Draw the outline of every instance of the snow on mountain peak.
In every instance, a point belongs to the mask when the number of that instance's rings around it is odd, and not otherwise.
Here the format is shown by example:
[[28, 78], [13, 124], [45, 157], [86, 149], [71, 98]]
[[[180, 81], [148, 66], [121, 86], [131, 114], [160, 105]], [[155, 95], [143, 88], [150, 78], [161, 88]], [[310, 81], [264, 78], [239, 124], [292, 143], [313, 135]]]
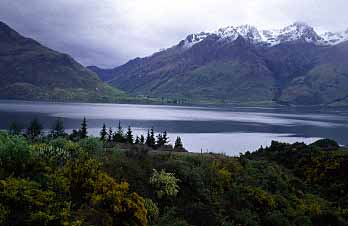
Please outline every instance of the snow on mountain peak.
[[234, 41], [235, 40], [240, 36], [254, 43], [260, 42], [262, 38], [257, 28], [253, 26], [249, 25], [240, 25], [242, 26], [235, 27], [231, 26], [223, 28], [221, 28], [213, 33], [214, 34], [216, 35], [222, 40]]
[[192, 34], [188, 36], [187, 37], [184, 41], [184, 45], [183, 43], [184, 48], [190, 48], [194, 45], [204, 40], [204, 39], [210, 35], [209, 33], [202, 32], [200, 33]]
[[239, 35], [235, 27], [231, 26], [227, 27], [221, 28], [220, 29], [212, 33], [216, 35], [221, 39], [226, 39], [230, 41], [233, 41], [237, 39]]
[[296, 22], [292, 24], [281, 29], [267, 30], [260, 30], [253, 26], [249, 25], [244, 25], [236, 27], [232, 26], [225, 27], [211, 33], [206, 33], [204, 32], [196, 34], [189, 35], [184, 41], [184, 48], [190, 48], [194, 45], [202, 41], [210, 35], [214, 35], [218, 36], [219, 40], [232, 42], [236, 40], [238, 37], [242, 37], [248, 41], [254, 44], [259, 44], [265, 46], [272, 46], [287, 42], [300, 41], [311, 43], [318, 45], [335, 45], [341, 42], [348, 40], [348, 28], [346, 31], [333, 33], [329, 32], [319, 35], [315, 32], [314, 28], [305, 23], [301, 22]]
[[345, 41], [348, 41], [348, 29], [342, 32], [327, 32], [321, 35], [321, 38], [322, 36], [324, 40], [324, 44], [329, 45], [335, 45]]
[[244, 25], [237, 27], [237, 32], [243, 37], [247, 40], [250, 40], [251, 42], [258, 43], [262, 41], [262, 37], [259, 32], [257, 28], [253, 26], [247, 25]]
[[281, 30], [280, 29], [280, 33], [278, 37], [279, 43], [301, 40], [308, 42], [317, 43], [323, 40], [323, 38], [318, 35], [315, 31], [314, 28], [304, 23], [300, 22], [297, 22], [293, 24], [288, 26]]

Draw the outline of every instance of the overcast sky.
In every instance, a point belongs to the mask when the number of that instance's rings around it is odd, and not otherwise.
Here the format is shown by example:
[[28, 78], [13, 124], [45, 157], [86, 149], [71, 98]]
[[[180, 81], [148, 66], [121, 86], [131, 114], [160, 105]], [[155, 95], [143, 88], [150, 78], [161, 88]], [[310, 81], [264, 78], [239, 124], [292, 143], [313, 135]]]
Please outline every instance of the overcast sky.
[[113, 67], [124, 63], [133, 58], [147, 56], [160, 49], [169, 47], [177, 43], [191, 33], [215, 30], [223, 26], [249, 24], [264, 28], [279, 28], [297, 21], [306, 22], [320, 31], [328, 30], [333, 31], [348, 29], [348, 0], [0, 0], [0, 20], [6, 23], [21, 33], [37, 40], [49, 47], [71, 55], [81, 63], [85, 65], [97, 65], [103, 67]]

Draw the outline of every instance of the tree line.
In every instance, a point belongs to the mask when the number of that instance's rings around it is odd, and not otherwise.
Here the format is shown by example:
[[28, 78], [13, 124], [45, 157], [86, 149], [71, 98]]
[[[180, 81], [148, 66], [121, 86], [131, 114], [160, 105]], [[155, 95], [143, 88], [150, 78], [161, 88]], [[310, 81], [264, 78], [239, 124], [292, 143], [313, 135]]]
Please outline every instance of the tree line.
[[[137, 145], [146, 145], [153, 149], [157, 149], [169, 145], [169, 139], [168, 135], [166, 131], [161, 132], [156, 135], [153, 127], [147, 130], [146, 136], [142, 135], [134, 135], [132, 128], [129, 125], [126, 130], [122, 126], [119, 120], [118, 126], [114, 132], [112, 127], [107, 128], [106, 124], [104, 123], [100, 131], [99, 136], [100, 140], [107, 143], [115, 143]], [[59, 118], [53, 123], [52, 128], [46, 138], [53, 139], [62, 137], [69, 139], [73, 141], [78, 141], [84, 139], [88, 137], [88, 123], [86, 117], [84, 117], [80, 125], [80, 129], [73, 129], [71, 133], [69, 134], [65, 131], [64, 122], [63, 120]], [[12, 122], [8, 130], [9, 134], [14, 135], [22, 135], [33, 141], [37, 140], [46, 136], [43, 131], [43, 126], [37, 118], [31, 120], [27, 128], [23, 129], [21, 127], [18, 123]], [[180, 150], [184, 150], [183, 141], [182, 143], [181, 137], [178, 136], [174, 143], [174, 149]]]

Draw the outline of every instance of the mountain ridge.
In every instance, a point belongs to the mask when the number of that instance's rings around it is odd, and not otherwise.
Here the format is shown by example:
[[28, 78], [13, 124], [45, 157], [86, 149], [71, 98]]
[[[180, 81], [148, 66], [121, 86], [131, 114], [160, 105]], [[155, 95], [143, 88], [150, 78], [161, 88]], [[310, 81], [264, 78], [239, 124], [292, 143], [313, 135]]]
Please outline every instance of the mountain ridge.
[[[252, 25], [229, 26], [221, 28], [216, 31], [212, 32], [203, 32], [189, 35], [184, 41], [186, 42], [188, 47], [191, 47], [199, 42], [203, 40], [210, 35], [216, 35], [222, 40], [235, 41], [239, 35], [240, 36], [256, 44], [260, 44], [266, 46], [272, 46], [288, 42], [299, 40], [303, 40], [314, 43], [320, 45], [335, 45], [348, 40], [348, 29], [344, 31], [340, 32], [325, 32], [321, 34], [318, 34], [313, 27], [305, 23], [301, 22], [296, 22], [281, 29], [262, 30]], [[197, 39], [192, 39], [189, 37], [200, 37]]]
[[97, 74], [86, 68], [77, 62], [71, 56], [53, 50], [42, 45], [33, 39], [25, 37], [20, 34], [5, 23], [0, 21], [0, 98], [5, 99], [40, 100], [59, 101], [107, 101], [105, 102], [114, 101], [127, 97], [125, 93], [104, 83], [98, 78]]
[[[348, 67], [348, 58], [343, 57], [348, 51], [344, 46], [348, 43], [342, 35], [341, 41], [327, 41], [316, 33], [312, 27], [303, 23], [296, 23], [279, 30], [277, 34], [267, 38], [273, 43], [266, 43], [257, 28], [250, 26], [242, 26], [237, 29], [230, 27], [226, 29], [220, 29], [214, 33], [204, 33], [192, 34], [172, 47], [143, 58], [136, 58], [121, 66], [107, 70], [92, 68], [98, 75], [103, 74], [103, 80], [120, 89], [135, 95], [142, 95], [166, 98], [173, 98], [193, 100], [207, 100], [227, 102], [274, 102], [299, 105], [319, 105], [331, 103], [335, 100], [341, 100], [348, 95], [348, 90], [344, 88], [348, 83]], [[330, 80], [331, 88], [324, 87]]]

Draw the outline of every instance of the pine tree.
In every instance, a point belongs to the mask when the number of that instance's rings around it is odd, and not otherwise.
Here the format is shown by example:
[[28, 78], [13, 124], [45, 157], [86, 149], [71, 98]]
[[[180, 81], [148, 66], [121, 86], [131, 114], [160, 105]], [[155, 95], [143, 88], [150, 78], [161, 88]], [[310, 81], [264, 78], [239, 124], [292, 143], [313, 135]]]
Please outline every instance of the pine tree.
[[113, 138], [113, 131], [111, 126], [108, 131], [108, 135], [107, 140], [109, 142], [111, 142]]
[[163, 137], [161, 133], [160, 132], [157, 136], [157, 142], [156, 140], [157, 147], [162, 147], [164, 145], [163, 141]]
[[147, 135], [145, 143], [146, 145], [150, 146], [150, 141], [151, 143], [150, 139], [151, 141], [150, 132], [148, 129], [147, 134]]
[[183, 148], [183, 144], [181, 138], [178, 136], [175, 142], [174, 148], [177, 149], [182, 149]]
[[155, 129], [151, 128], [150, 133], [150, 137], [149, 146], [154, 148], [156, 145], [156, 141], [155, 137], [154, 130]]
[[145, 144], [145, 139], [143, 135], [141, 135], [140, 138], [140, 144]]
[[108, 133], [107, 132], [106, 126], [105, 123], [104, 123], [102, 128], [100, 132], [100, 140], [102, 141], [106, 141]]
[[131, 128], [132, 127], [128, 126], [128, 130], [126, 134], [126, 137], [127, 143], [132, 144], [133, 144], [134, 140], [134, 139]]
[[126, 141], [123, 129], [119, 120], [118, 129], [114, 134], [113, 137], [113, 141], [120, 143], [125, 143]]
[[168, 142], [167, 132], [166, 131], [162, 133], [159, 133], [157, 136], [157, 142], [156, 142], [158, 147], [161, 147], [167, 144]]
[[64, 123], [62, 119], [57, 119], [55, 122], [51, 131], [51, 135], [53, 138], [62, 137], [66, 135], [64, 127]]
[[89, 137], [87, 136], [88, 134], [87, 125], [87, 121], [85, 117], [84, 117], [83, 121], [82, 121], [80, 130], [79, 131], [81, 140], [82, 139]]
[[28, 128], [27, 129], [27, 133], [28, 137], [32, 139], [36, 138], [41, 135], [43, 126], [41, 124], [38, 120], [38, 119], [34, 118], [36, 119], [33, 119], [30, 123]]
[[10, 124], [8, 132], [10, 133], [8, 134], [15, 135], [20, 135], [22, 130], [19, 124], [16, 124], [18, 123], [14, 121]]
[[162, 135], [163, 143], [165, 145], [169, 143], [169, 141], [168, 136], [166, 131], [164, 131]]
[[136, 136], [136, 138], [134, 144], [140, 144], [140, 140], [139, 136]]

